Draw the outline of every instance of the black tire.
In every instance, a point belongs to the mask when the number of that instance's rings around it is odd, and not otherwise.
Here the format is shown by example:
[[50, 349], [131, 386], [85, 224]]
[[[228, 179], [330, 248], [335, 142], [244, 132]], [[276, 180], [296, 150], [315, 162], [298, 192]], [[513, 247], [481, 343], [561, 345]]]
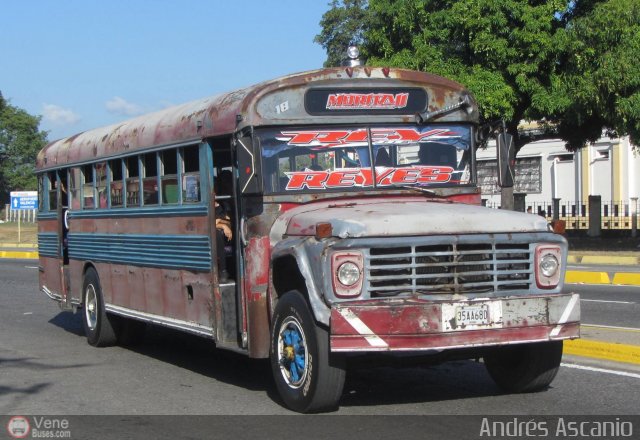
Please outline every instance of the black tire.
[[107, 314], [105, 308], [98, 275], [94, 268], [89, 268], [85, 273], [83, 285], [83, 325], [88, 343], [93, 346], [100, 347], [105, 347], [115, 345], [117, 341], [117, 330], [120, 323], [117, 317]]
[[484, 356], [484, 362], [489, 374], [499, 387], [508, 392], [515, 393], [523, 393], [540, 391], [546, 389], [553, 381], [560, 367], [563, 349], [563, 341], [545, 342], [524, 344], [495, 348]]
[[278, 391], [286, 406], [294, 411], [305, 413], [328, 411], [336, 409], [342, 393], [346, 374], [343, 359], [331, 355], [329, 348], [329, 336], [327, 330], [315, 323], [305, 299], [298, 291], [290, 291], [282, 296], [277, 302], [272, 323], [270, 356], [272, 371]]

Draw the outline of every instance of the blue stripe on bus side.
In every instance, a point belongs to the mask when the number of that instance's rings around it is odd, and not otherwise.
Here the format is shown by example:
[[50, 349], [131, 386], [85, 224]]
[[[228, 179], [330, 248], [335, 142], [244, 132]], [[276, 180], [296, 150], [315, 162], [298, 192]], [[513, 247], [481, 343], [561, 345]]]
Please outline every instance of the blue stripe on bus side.
[[[105, 218], [128, 217], [143, 217], [182, 216], [201, 216], [207, 214], [208, 210], [207, 205], [174, 205], [168, 206], [162, 206], [127, 208], [95, 209], [77, 210], [69, 210], [69, 218]], [[48, 212], [40, 212], [37, 216], [38, 220], [51, 220], [57, 218], [57, 211], [50, 211]]]
[[174, 216], [201, 216], [207, 214], [208, 210], [207, 205], [177, 205], [173, 206], [149, 207], [99, 209], [73, 210], [69, 211], [69, 218], [111, 218], [134, 217], [151, 217]]
[[210, 271], [212, 258], [210, 244], [208, 236], [185, 235], [157, 235], [115, 234], [70, 233], [68, 237], [69, 247], [69, 257], [73, 259], [136, 265], [140, 266], [179, 269], [188, 269], [198, 271]]
[[57, 212], [55, 211], [51, 211], [49, 212], [42, 212], [38, 213], [37, 218], [39, 220], [46, 220], [57, 219]]
[[38, 251], [40, 256], [51, 257], [58, 257], [58, 237], [57, 233], [38, 233]]

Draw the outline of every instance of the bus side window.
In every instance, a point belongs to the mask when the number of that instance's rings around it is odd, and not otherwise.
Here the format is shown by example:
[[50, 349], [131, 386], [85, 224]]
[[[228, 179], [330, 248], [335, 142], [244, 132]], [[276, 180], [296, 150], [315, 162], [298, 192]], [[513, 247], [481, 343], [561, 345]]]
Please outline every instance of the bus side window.
[[98, 201], [98, 207], [103, 208], [107, 208], [107, 162], [102, 162], [95, 165], [96, 181], [96, 186]]
[[119, 159], [115, 159], [108, 162], [111, 174], [110, 194], [111, 198], [111, 207], [121, 207], [123, 204], [123, 191], [122, 168], [122, 161]]
[[182, 186], [182, 196], [183, 202], [200, 202], [200, 178], [199, 155], [199, 146], [195, 145], [196, 146], [184, 147], [182, 154], [182, 167], [183, 171]]
[[177, 169], [177, 157], [178, 151], [175, 149], [161, 151], [161, 166], [162, 202], [164, 204], [178, 204], [178, 192]]
[[158, 204], [157, 160], [157, 156], [156, 153], [148, 153], [143, 155], [144, 174], [143, 185], [143, 205], [153, 205]]
[[94, 177], [93, 169], [93, 165], [87, 165], [83, 167], [83, 203], [82, 207], [86, 209], [95, 207]]
[[132, 156], [127, 158], [126, 159], [127, 174], [126, 183], [126, 201], [127, 207], [139, 207], [139, 193], [140, 189], [139, 178], [139, 173], [138, 156]]
[[70, 202], [71, 204], [70, 208], [73, 210], [81, 209], [81, 203], [80, 194], [81, 196], [82, 174], [80, 168], [71, 168], [69, 176], [69, 194], [71, 198]]
[[47, 190], [49, 194], [49, 210], [53, 211], [57, 210], [57, 192], [56, 187], [57, 185], [56, 172], [50, 172], [47, 174], [47, 178], [46, 182]]

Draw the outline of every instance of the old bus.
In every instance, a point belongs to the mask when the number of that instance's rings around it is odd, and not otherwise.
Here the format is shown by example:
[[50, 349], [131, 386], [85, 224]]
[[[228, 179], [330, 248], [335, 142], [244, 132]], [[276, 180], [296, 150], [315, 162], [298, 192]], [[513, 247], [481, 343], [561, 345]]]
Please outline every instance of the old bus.
[[[579, 297], [562, 292], [567, 250], [565, 238], [553, 233], [542, 216], [483, 208], [476, 178], [475, 152], [482, 139], [477, 105], [472, 95], [459, 84], [427, 73], [399, 69], [352, 66], [295, 74], [51, 142], [37, 156], [40, 204], [38, 241], [40, 254], [40, 289], [66, 309], [80, 309], [89, 344], [103, 347], [137, 336], [148, 323], [170, 327], [212, 339], [218, 347], [243, 353], [252, 358], [270, 358], [277, 389], [287, 407], [303, 413], [333, 409], [339, 404], [348, 363], [354, 356], [417, 354], [445, 359], [483, 358], [491, 377], [507, 392], [530, 392], [549, 386], [560, 365], [563, 340], [579, 336]], [[219, 234], [216, 215], [230, 219], [230, 237]], [[224, 215], [216, 208], [226, 204]]]

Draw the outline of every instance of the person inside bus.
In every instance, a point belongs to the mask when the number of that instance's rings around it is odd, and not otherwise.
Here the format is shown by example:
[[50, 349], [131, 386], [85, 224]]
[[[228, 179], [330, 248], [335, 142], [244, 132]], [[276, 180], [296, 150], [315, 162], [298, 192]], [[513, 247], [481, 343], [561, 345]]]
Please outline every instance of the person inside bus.
[[391, 159], [386, 149], [384, 148], [380, 148], [376, 156], [375, 165], [377, 167], [387, 167], [391, 166]]
[[[216, 198], [215, 205], [216, 246], [216, 253], [218, 261], [219, 283], [226, 283], [230, 280], [226, 262], [226, 242], [230, 244], [233, 238], [233, 231], [231, 219], [231, 208], [229, 198], [221, 199]], [[232, 173], [228, 170], [223, 170], [217, 180], [217, 195], [223, 197], [232, 195]]]

